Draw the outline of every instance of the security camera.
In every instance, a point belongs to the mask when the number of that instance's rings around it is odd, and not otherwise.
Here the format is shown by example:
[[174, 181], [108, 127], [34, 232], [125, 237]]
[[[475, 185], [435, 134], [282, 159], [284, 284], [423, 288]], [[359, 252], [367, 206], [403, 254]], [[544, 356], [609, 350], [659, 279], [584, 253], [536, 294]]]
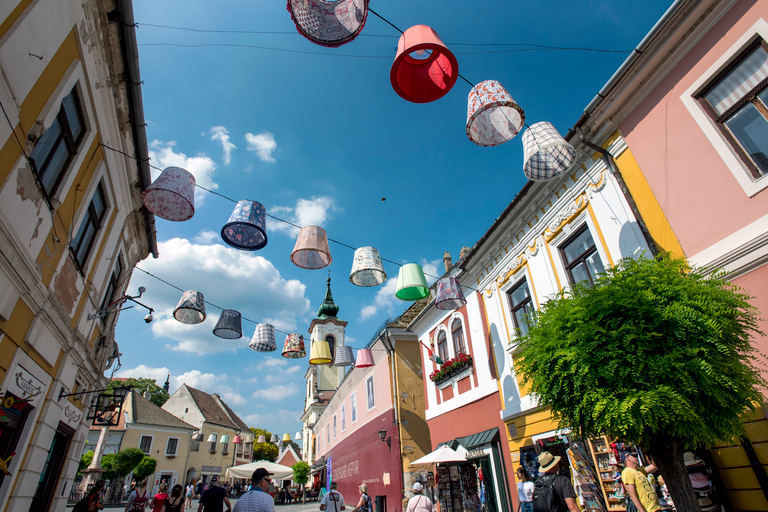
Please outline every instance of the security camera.
[[144, 318], [145, 323], [149, 324], [150, 323], [153, 321], [153, 315], [151, 314], [147, 314]]

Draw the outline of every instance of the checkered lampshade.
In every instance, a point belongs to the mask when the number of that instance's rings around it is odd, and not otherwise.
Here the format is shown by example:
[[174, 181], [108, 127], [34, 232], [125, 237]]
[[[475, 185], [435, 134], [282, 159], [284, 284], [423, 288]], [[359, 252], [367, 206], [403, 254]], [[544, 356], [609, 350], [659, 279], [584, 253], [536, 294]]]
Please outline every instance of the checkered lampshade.
[[355, 361], [353, 352], [352, 347], [348, 346], [342, 346], [336, 348], [336, 355], [335, 359], [334, 366], [353, 366]]
[[265, 323], [256, 324], [256, 327], [252, 339], [249, 344], [249, 348], [255, 351], [267, 352], [276, 351], [275, 331], [273, 325]]
[[229, 339], [237, 339], [242, 337], [241, 319], [241, 315], [238, 311], [229, 309], [224, 309], [213, 331], [213, 334], [220, 338]]
[[402, 266], [399, 271], [396, 295], [398, 299], [415, 301], [423, 298], [429, 296], [429, 288], [421, 266], [416, 263], [410, 263]]
[[377, 286], [385, 282], [387, 278], [378, 250], [373, 247], [360, 247], [355, 250], [352, 268], [349, 279], [352, 284], [363, 287], [368, 287]]
[[532, 125], [523, 133], [524, 159], [524, 173], [528, 179], [535, 181], [545, 181], [555, 177], [569, 168], [575, 159], [576, 151], [558, 132], [550, 122], [540, 122]]
[[194, 290], [186, 290], [182, 295], [177, 306], [173, 311], [173, 315], [176, 320], [185, 324], [197, 324], [203, 322], [206, 317], [204, 297], [202, 292]]
[[457, 278], [451, 277], [447, 277], [438, 281], [436, 288], [435, 308], [442, 310], [454, 310], [464, 306], [467, 302]]
[[256, 201], [248, 200], [241, 200], [237, 204], [227, 222], [221, 230], [221, 236], [223, 241], [234, 248], [247, 251], [254, 251], [267, 246], [268, 239], [265, 228], [266, 211], [264, 206]]
[[439, 99], [449, 92], [454, 85], [459, 75], [458, 61], [453, 54], [442, 41], [435, 30], [425, 25], [415, 25], [406, 30], [399, 39], [397, 53], [390, 72], [390, 78], [392, 86], [396, 93], [404, 99], [416, 103], [426, 103]]
[[308, 269], [319, 269], [328, 266], [332, 261], [326, 233], [324, 229], [318, 226], [306, 226], [301, 229], [290, 258], [293, 263], [301, 268]]
[[524, 124], [525, 116], [523, 110], [512, 98], [506, 90], [497, 80], [486, 80], [474, 86], [469, 93], [466, 132], [470, 140], [477, 145], [490, 147], [502, 144], [512, 139], [519, 131]]
[[338, 47], [351, 41], [356, 37], [362, 29], [366, 21], [368, 10], [368, 0], [288, 0], [288, 9], [299, 33], [314, 43], [326, 47]]
[[196, 182], [194, 176], [184, 169], [176, 167], [167, 167], [161, 174], [142, 194], [142, 200], [147, 209], [157, 216], [166, 220], [175, 221], [186, 221], [194, 216], [194, 195]]
[[303, 336], [299, 334], [293, 333], [287, 335], [282, 352], [282, 356], [288, 358], [302, 358], [306, 356], [305, 346]]

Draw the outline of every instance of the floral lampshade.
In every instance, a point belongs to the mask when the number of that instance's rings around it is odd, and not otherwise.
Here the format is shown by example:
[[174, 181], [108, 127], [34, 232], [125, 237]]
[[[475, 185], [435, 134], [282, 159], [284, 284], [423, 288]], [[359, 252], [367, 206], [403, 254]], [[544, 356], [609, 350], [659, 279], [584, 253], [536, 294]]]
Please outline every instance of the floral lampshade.
[[324, 229], [318, 226], [306, 226], [301, 229], [290, 258], [293, 263], [301, 268], [308, 269], [319, 269], [328, 266], [332, 261], [326, 233]]
[[338, 47], [353, 40], [362, 29], [366, 21], [368, 10], [368, 0], [288, 0], [288, 9], [299, 33], [314, 43], [326, 47]]
[[237, 339], [242, 337], [241, 319], [241, 315], [238, 311], [229, 309], [224, 309], [213, 331], [213, 334], [221, 338], [228, 339]]
[[446, 277], [438, 281], [436, 288], [435, 308], [442, 310], [454, 310], [463, 307], [467, 302], [458, 279], [454, 277]]
[[237, 445], [242, 444], [242, 439], [240, 435], [235, 435], [232, 442]]
[[276, 350], [276, 343], [274, 326], [266, 323], [261, 323], [256, 325], [254, 333], [249, 346], [252, 350], [263, 352], [270, 352]]
[[194, 176], [184, 169], [177, 167], [167, 167], [152, 184], [143, 191], [142, 200], [147, 209], [157, 216], [166, 220], [175, 221], [186, 221], [194, 216], [194, 195], [196, 182]]
[[528, 179], [535, 181], [545, 181], [551, 179], [565, 171], [573, 164], [577, 152], [559, 133], [550, 122], [540, 122], [532, 125], [525, 131], [522, 138], [524, 151], [524, 173]]
[[282, 352], [282, 356], [288, 358], [302, 358], [306, 356], [305, 346], [303, 336], [299, 334], [293, 333], [287, 335]]
[[335, 357], [334, 366], [350, 366], [354, 365], [355, 360], [353, 352], [352, 347], [348, 346], [340, 346], [342, 347], [337, 347]]
[[372, 349], [362, 349], [358, 350], [357, 358], [355, 364], [355, 368], [365, 368], [374, 366], [375, 364], [372, 352]]
[[363, 287], [370, 287], [377, 286], [385, 282], [387, 278], [378, 250], [375, 247], [361, 247], [356, 249], [354, 255], [353, 264], [349, 279], [352, 284]]
[[197, 324], [203, 322], [206, 317], [204, 296], [201, 292], [194, 290], [186, 290], [182, 295], [177, 306], [173, 311], [173, 315], [176, 320], [185, 324]]
[[512, 139], [519, 131], [523, 125], [525, 117], [522, 109], [512, 98], [506, 90], [497, 80], [486, 80], [474, 86], [469, 93], [466, 132], [470, 140], [477, 145], [489, 147], [499, 145]]
[[399, 39], [397, 53], [390, 74], [391, 83], [396, 93], [403, 98], [414, 103], [425, 103], [437, 100], [449, 92], [455, 83], [459, 75], [458, 63], [454, 55], [444, 44], [434, 29], [425, 25], [416, 25], [406, 30]]
[[254, 251], [266, 247], [268, 239], [265, 227], [266, 211], [264, 206], [256, 201], [248, 200], [240, 200], [221, 231], [222, 240], [229, 245], [237, 249], [249, 251]]
[[414, 301], [429, 296], [429, 288], [421, 266], [415, 263], [410, 263], [402, 266], [399, 271], [396, 295], [398, 299]]
[[330, 364], [333, 360], [331, 356], [329, 343], [324, 340], [313, 340], [311, 343], [310, 357], [309, 362], [310, 365], [323, 365]]
[[264, 443], [266, 442], [266, 438], [265, 435], [259, 435], [257, 441], [259, 443]]

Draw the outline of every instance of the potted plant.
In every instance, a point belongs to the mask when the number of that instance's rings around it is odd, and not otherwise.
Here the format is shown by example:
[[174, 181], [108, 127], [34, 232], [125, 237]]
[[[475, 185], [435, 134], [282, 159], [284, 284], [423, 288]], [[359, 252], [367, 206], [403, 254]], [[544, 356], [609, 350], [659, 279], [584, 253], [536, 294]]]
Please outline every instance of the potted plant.
[[460, 353], [455, 357], [444, 362], [438, 370], [436, 370], [430, 374], [430, 379], [437, 384], [443, 382], [458, 373], [471, 366], [473, 362], [472, 356], [462, 353]]

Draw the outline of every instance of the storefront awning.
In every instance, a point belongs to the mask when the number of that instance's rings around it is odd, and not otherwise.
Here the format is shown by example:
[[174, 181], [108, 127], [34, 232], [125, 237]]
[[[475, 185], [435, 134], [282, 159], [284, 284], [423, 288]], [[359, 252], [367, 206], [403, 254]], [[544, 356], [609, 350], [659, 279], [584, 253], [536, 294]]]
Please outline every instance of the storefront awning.
[[468, 436], [456, 439], [457, 442], [467, 450], [472, 450], [476, 448], [492, 442], [496, 440], [500, 430], [496, 427], [485, 431]]
[[432, 452], [411, 463], [410, 465], [428, 465], [447, 462], [453, 462], [464, 461], [466, 458], [466, 450], [459, 446], [457, 451], [446, 445], [441, 445]]

